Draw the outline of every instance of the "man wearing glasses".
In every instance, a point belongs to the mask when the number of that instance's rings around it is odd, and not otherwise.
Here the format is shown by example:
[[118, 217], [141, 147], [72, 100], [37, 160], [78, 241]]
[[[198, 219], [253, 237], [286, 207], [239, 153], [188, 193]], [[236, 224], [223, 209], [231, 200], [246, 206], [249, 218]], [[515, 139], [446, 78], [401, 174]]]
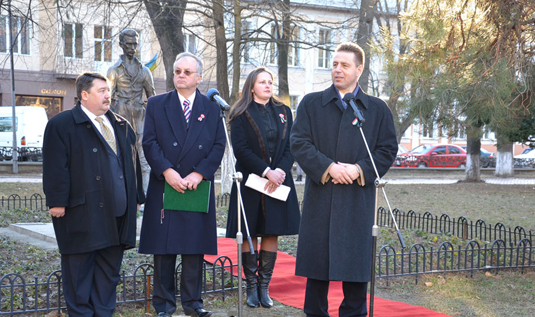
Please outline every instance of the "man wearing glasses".
[[198, 57], [186, 52], [178, 55], [174, 65], [174, 82], [176, 89], [170, 92], [152, 97], [148, 100], [142, 145], [151, 171], [140, 238], [139, 253], [154, 254], [154, 282], [153, 305], [159, 316], [171, 316], [176, 309], [175, 271], [177, 254], [181, 255], [181, 266], [180, 293], [182, 306], [186, 315], [202, 317], [211, 316], [211, 311], [204, 310], [201, 295], [204, 254], [217, 254], [215, 203], [214, 189], [211, 185], [208, 213], [163, 209], [163, 197], [165, 181], [180, 193], [190, 190], [196, 190], [198, 184], [204, 179], [213, 182], [215, 173], [219, 166], [225, 149], [225, 134], [218, 105], [210, 100], [197, 89], [202, 77], [202, 62]]

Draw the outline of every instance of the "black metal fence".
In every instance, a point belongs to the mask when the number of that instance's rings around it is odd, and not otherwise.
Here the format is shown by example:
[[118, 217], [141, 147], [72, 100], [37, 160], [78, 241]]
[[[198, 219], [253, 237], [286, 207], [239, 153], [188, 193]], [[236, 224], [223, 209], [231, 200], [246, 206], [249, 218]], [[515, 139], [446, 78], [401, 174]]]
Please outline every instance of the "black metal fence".
[[48, 207], [46, 205], [46, 201], [44, 197], [37, 193], [35, 193], [29, 197], [26, 196], [22, 197], [16, 194], [13, 194], [7, 197], [2, 196], [0, 200], [0, 210], [24, 209], [31, 210], [36, 210], [47, 211]]
[[[20, 314], [37, 313], [45, 313], [53, 311], [60, 311], [66, 309], [66, 305], [62, 295], [61, 270], [52, 272], [48, 277], [41, 281], [36, 277], [31, 281], [27, 281], [22, 275], [13, 273], [3, 276], [0, 280], [0, 316], [12, 316]], [[128, 275], [123, 271], [117, 290], [117, 303], [141, 303], [145, 308], [146, 312], [150, 312], [150, 303], [152, 299], [152, 288], [153, 266], [149, 264], [142, 264], [135, 268], [133, 274]], [[205, 262], [203, 270], [202, 294], [221, 293], [224, 299], [228, 291], [237, 289], [237, 265], [233, 264], [227, 256], [219, 256], [212, 265]], [[176, 289], [179, 289], [181, 270], [181, 263], [179, 263], [175, 271]], [[175, 295], [180, 298], [180, 293]]]

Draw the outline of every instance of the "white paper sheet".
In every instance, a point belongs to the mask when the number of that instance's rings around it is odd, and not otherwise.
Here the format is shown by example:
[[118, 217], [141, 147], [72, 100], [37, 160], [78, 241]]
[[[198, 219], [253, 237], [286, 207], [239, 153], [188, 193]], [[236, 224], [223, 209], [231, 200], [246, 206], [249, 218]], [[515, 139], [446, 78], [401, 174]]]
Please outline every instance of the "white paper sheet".
[[291, 189], [289, 186], [283, 185], [278, 186], [276, 190], [272, 193], [268, 193], [264, 188], [266, 183], [268, 182], [268, 178], [263, 178], [255, 174], [251, 173], [246, 181], [245, 186], [246, 186], [262, 193], [271, 197], [282, 201], [286, 201], [288, 196]]

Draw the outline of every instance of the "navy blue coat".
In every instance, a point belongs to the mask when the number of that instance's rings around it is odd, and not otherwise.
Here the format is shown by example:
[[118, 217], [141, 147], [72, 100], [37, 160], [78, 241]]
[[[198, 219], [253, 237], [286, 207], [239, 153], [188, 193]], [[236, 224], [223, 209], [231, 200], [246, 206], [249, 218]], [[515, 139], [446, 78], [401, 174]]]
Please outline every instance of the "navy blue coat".
[[[220, 164], [225, 149], [226, 139], [218, 105], [211, 101], [197, 90], [193, 106], [188, 130], [176, 89], [167, 93], [151, 97], [148, 101], [142, 142], [145, 156], [151, 168], [150, 178], [147, 193], [147, 200], [144, 211], [139, 248], [139, 253], [152, 254], [217, 254], [217, 242], [214, 187], [214, 175]], [[165, 182], [163, 172], [169, 168], [174, 168], [183, 178], [194, 171], [203, 175], [206, 180], [212, 181], [210, 196], [209, 213], [165, 210], [162, 219], [163, 197]]]
[[[335, 87], [331, 86], [326, 90], [306, 95], [299, 105], [295, 123], [291, 133], [291, 150], [295, 158], [306, 174], [306, 181], [296, 261], [296, 275], [322, 280], [334, 280], [354, 282], [369, 282], [371, 275], [372, 239], [372, 229], [375, 211], [375, 173], [361, 133], [352, 123], [355, 118], [351, 107], [344, 109]], [[384, 175], [394, 161], [397, 151], [396, 134], [391, 111], [381, 99], [366, 94], [360, 89], [356, 97], [362, 105], [362, 111], [366, 121], [363, 125], [363, 131], [380, 175]], [[325, 184], [320, 183], [322, 176], [332, 162], [359, 164], [367, 182], [363, 188], [355, 181], [352, 185], [333, 184], [330, 180]]]
[[[278, 131], [277, 143], [274, 156], [269, 160], [267, 153], [267, 142], [264, 124], [258, 106], [254, 103], [248, 106], [246, 111], [233, 120], [231, 127], [231, 137], [234, 154], [237, 160], [235, 169], [243, 173], [243, 180], [240, 187], [251, 236], [266, 235], [289, 235], [298, 233], [300, 217], [299, 207], [291, 171], [294, 161], [290, 148], [289, 138], [293, 120], [291, 110], [285, 105], [272, 107], [276, 119]], [[287, 174], [283, 184], [292, 188], [286, 201], [277, 200], [245, 186], [249, 174], [253, 173], [261, 176], [267, 167], [273, 169], [280, 168]], [[234, 182], [232, 189], [227, 224], [227, 237], [235, 238], [237, 230], [237, 189]], [[246, 232], [242, 226], [242, 232]]]
[[114, 214], [113, 187], [107, 146], [79, 104], [71, 110], [63, 111], [52, 118], [48, 123], [45, 130], [43, 149], [43, 186], [48, 207], [65, 207], [65, 216], [52, 219], [60, 253], [65, 254], [83, 253], [121, 244], [128, 248], [135, 247], [136, 239], [136, 225], [137, 205], [144, 202], [140, 164], [136, 148], [136, 136], [130, 124], [123, 118], [108, 110], [106, 114], [114, 129], [117, 143], [122, 153], [127, 199], [127, 210], [118, 236], [116, 218]]

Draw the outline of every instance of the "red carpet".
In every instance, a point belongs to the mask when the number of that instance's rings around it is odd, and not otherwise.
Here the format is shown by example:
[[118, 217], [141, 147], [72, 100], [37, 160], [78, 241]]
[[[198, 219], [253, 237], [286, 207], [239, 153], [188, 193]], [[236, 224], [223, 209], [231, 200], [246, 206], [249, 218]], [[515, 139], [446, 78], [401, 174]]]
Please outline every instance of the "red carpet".
[[[269, 291], [272, 298], [286, 305], [302, 309], [304, 302], [306, 278], [295, 276], [295, 258], [283, 252], [278, 252], [277, 260], [274, 271]], [[449, 317], [445, 314], [435, 312], [420, 306], [413, 306], [405, 303], [387, 300], [375, 296], [374, 307], [374, 316], [381, 317]], [[331, 282], [329, 292], [329, 312], [332, 317], [338, 317], [338, 308], [343, 298], [341, 282]], [[225, 238], [218, 238], [218, 254], [227, 256], [231, 259], [233, 264], [237, 264], [237, 247], [236, 243], [233, 239]], [[205, 260], [212, 263], [218, 256], [205, 255]]]

